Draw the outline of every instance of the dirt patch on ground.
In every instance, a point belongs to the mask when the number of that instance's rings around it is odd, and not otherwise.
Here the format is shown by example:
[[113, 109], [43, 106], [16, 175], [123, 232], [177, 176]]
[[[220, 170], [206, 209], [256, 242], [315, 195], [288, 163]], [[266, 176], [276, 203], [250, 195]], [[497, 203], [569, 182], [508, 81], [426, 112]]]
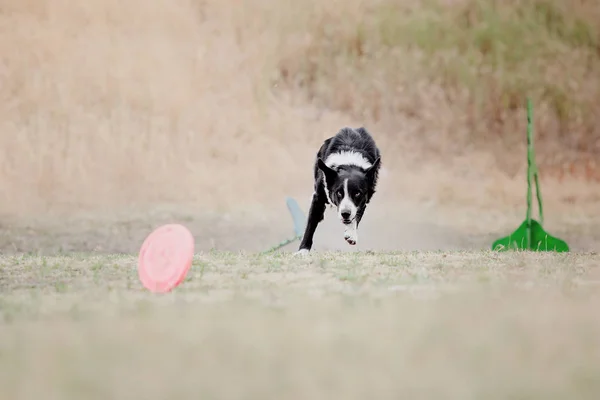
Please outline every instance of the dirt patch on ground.
[[[263, 251], [294, 236], [292, 219], [282, 198], [280, 205], [265, 213], [248, 213], [204, 214], [193, 208], [168, 206], [145, 212], [135, 210], [119, 213], [91, 213], [49, 218], [5, 218], [0, 225], [0, 251], [6, 254], [26, 252], [49, 254], [76, 252], [122, 253], [133, 254], [138, 252], [145, 237], [157, 226], [168, 223], [180, 223], [188, 227], [196, 238], [196, 251], [220, 250], [254, 252]], [[350, 246], [343, 240], [343, 229], [334, 212], [328, 211], [315, 236], [314, 251], [334, 250], [347, 252], [415, 250], [465, 250], [488, 249], [495, 239], [507, 235], [517, 228], [526, 216], [524, 207], [509, 209], [487, 210], [476, 207], [437, 207], [433, 204], [416, 204], [384, 201], [371, 204], [359, 229], [359, 240], [357, 246]], [[567, 241], [573, 251], [598, 251], [600, 247], [600, 232], [598, 216], [593, 217], [590, 208], [574, 206], [547, 210], [545, 226], [548, 232]], [[298, 241], [286, 246], [282, 251], [296, 251]], [[309, 205], [298, 201], [305, 214]]]

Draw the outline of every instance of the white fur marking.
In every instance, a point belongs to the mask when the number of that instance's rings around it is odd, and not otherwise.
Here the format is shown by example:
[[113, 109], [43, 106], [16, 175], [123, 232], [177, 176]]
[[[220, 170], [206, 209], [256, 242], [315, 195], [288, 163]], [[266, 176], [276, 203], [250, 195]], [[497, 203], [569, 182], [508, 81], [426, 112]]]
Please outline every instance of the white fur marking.
[[332, 202], [330, 197], [328, 188], [326, 178], [325, 173], [322, 174], [323, 178], [323, 182], [325, 194], [328, 201], [329, 205], [333, 205], [333, 202]]
[[310, 254], [308, 249], [302, 249], [292, 254], [296, 257], [304, 257]]
[[351, 224], [347, 225], [346, 226], [344, 234], [344, 239], [351, 245], [355, 245], [357, 244], [358, 236], [357, 225], [355, 220]]
[[372, 165], [362, 154], [354, 151], [342, 151], [342, 152], [330, 154], [325, 161], [325, 163], [328, 167], [333, 168], [334, 166], [347, 165], [354, 165], [359, 167], [365, 170], [371, 167]]
[[351, 198], [349, 193], [348, 186], [348, 179], [345, 179], [343, 184], [344, 192], [344, 196], [338, 207], [338, 215], [341, 220], [343, 220], [342, 216], [342, 212], [347, 211], [345, 212], [350, 212], [350, 220], [354, 220], [356, 216], [357, 212], [357, 208]]

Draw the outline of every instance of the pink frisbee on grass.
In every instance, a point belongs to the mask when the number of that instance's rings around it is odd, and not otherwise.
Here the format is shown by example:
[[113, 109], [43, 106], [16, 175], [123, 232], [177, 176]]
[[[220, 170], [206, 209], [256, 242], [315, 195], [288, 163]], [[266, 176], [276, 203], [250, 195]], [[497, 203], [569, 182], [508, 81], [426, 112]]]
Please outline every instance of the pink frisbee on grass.
[[168, 292], [183, 282], [191, 266], [194, 252], [194, 239], [190, 231], [181, 224], [167, 224], [157, 228], [145, 239], [139, 252], [138, 265], [138, 271], [139, 277], [144, 287], [153, 292], [163, 293]]

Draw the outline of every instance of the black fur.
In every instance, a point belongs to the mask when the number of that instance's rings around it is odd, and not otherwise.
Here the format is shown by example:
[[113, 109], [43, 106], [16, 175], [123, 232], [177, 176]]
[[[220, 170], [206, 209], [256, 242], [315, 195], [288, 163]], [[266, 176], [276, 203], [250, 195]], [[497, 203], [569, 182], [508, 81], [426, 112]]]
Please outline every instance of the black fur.
[[[367, 206], [375, 193], [381, 159], [380, 152], [370, 134], [363, 127], [355, 129], [346, 127], [342, 129], [334, 136], [325, 140], [317, 154], [313, 169], [314, 175], [314, 191], [308, 215], [308, 219], [303, 237], [298, 250], [311, 250], [313, 243], [313, 237], [317, 227], [324, 217], [325, 207], [329, 204], [338, 208], [344, 196], [344, 181], [348, 178], [348, 192], [351, 202], [356, 208], [356, 229], [360, 222]], [[368, 168], [363, 168], [359, 166], [346, 163], [329, 167], [324, 163], [330, 155], [344, 152], [353, 152], [358, 153], [372, 165]], [[343, 220], [344, 225], [351, 221]], [[325, 185], [329, 189], [326, 194]]]

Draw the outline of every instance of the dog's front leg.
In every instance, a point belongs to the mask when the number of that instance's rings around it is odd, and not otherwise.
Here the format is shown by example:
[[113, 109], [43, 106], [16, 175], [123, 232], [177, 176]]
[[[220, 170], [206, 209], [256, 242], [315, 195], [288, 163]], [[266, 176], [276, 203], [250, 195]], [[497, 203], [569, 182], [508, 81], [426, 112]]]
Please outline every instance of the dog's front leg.
[[352, 245], [356, 245], [358, 240], [358, 225], [359, 225], [365, 210], [364, 206], [357, 210], [356, 216], [353, 222], [345, 226], [344, 238], [348, 244]]
[[345, 225], [344, 238], [347, 242], [348, 244], [352, 245], [356, 245], [358, 239], [357, 224], [358, 226], [356, 219], [349, 224]]
[[326, 206], [325, 200], [317, 193], [314, 193], [311, 201], [311, 205], [309, 210], [306, 228], [300, 244], [298, 252], [294, 254], [302, 255], [308, 254], [312, 247], [314, 234], [319, 223], [323, 220]]

